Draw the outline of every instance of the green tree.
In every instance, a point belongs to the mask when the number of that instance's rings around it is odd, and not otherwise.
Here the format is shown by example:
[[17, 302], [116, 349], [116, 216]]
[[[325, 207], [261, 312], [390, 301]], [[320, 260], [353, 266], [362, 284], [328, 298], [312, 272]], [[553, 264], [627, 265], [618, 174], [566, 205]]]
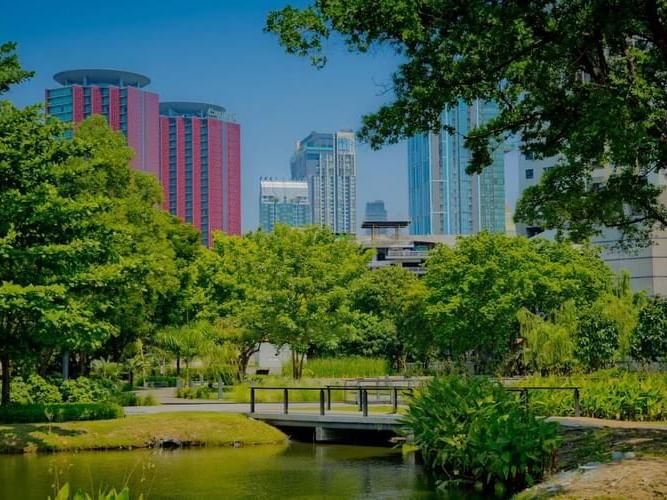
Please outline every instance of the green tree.
[[234, 346], [238, 354], [237, 369], [237, 377], [240, 381], [245, 376], [248, 364], [253, 354], [257, 352], [261, 343], [269, 340], [271, 319], [268, 313], [271, 301], [270, 275], [260, 251], [261, 235], [242, 237], [216, 233], [212, 250], [203, 251], [194, 264], [192, 275], [198, 295], [194, 300], [200, 309], [199, 316], [215, 324], [225, 342]]
[[596, 370], [607, 367], [613, 362], [614, 356], [618, 348], [619, 330], [618, 325], [613, 321], [602, 316], [596, 307], [591, 307], [579, 320], [577, 330], [575, 355], [582, 367], [588, 371]]
[[642, 309], [639, 315], [639, 320], [632, 334], [630, 348], [630, 352], [633, 358], [643, 362], [663, 361], [667, 355], [667, 300], [660, 297], [656, 297], [648, 302]]
[[110, 277], [110, 269], [117, 258], [116, 241], [120, 235], [111, 221], [115, 202], [107, 194], [84, 185], [85, 181], [99, 188], [101, 173], [95, 170], [96, 151], [87, 144], [63, 139], [67, 125], [45, 119], [40, 107], [29, 107], [20, 111], [5, 101], [0, 101], [0, 206], [4, 207], [0, 227], [0, 362], [3, 376], [2, 404], [10, 402], [10, 381], [12, 361], [29, 359], [44, 349], [93, 350], [114, 330], [113, 324], [95, 317], [97, 291], [105, 286]]
[[524, 308], [519, 311], [517, 316], [520, 326], [520, 333], [523, 340], [523, 357], [526, 368], [531, 371], [535, 370], [545, 373], [566, 373], [571, 369], [575, 359], [574, 355], [577, 324], [577, 312], [573, 301], [569, 300], [553, 313], [551, 320], [545, 319], [539, 315], [532, 313]]
[[[516, 213], [521, 220], [561, 231], [581, 240], [605, 227], [617, 227], [627, 239], [644, 241], [650, 229], [667, 225], [667, 207], [657, 199], [662, 190], [648, 180], [667, 167], [667, 28], [667, 7], [662, 0], [571, 0], [566, 2], [509, 0], [503, 2], [443, 0], [316, 0], [304, 8], [287, 7], [269, 15], [265, 29], [276, 34], [287, 52], [309, 57], [318, 68], [325, 64], [324, 41], [335, 34], [341, 36], [350, 51], [363, 52], [386, 46], [398, 54], [401, 62], [386, 90], [393, 99], [375, 112], [364, 117], [360, 135], [375, 148], [427, 130], [441, 131], [440, 114], [458, 101], [479, 99], [499, 103], [499, 116], [468, 133], [464, 140], [473, 151], [469, 171], [478, 172], [491, 163], [491, 153], [509, 133], [522, 137], [522, 151], [537, 158], [559, 156], [559, 165], [543, 177], [541, 185], [527, 189]], [[613, 167], [607, 183], [593, 182], [600, 166]]]
[[356, 331], [355, 339], [350, 346], [365, 355], [385, 357], [396, 371], [402, 371], [409, 356], [416, 355], [415, 342], [419, 334], [412, 329], [417, 326], [424, 312], [425, 287], [415, 274], [397, 266], [389, 266], [365, 274], [351, 287], [352, 307], [362, 313], [355, 323]]
[[577, 307], [589, 305], [611, 286], [611, 272], [593, 249], [586, 247], [577, 248], [568, 244], [536, 239], [481, 233], [478, 235], [460, 238], [455, 248], [440, 246], [433, 250], [427, 261], [426, 285], [428, 289], [426, 313], [432, 323], [434, 342], [443, 353], [458, 357], [468, 355], [484, 369], [492, 369], [498, 366], [506, 354], [515, 348], [519, 331], [518, 312], [523, 308], [542, 317], [552, 314], [566, 301], [572, 300]]
[[248, 237], [257, 239], [265, 267], [259, 272], [266, 272], [266, 290], [270, 299], [265, 312], [270, 320], [271, 341], [276, 344], [289, 346], [292, 354], [293, 377], [301, 378], [306, 353], [315, 346], [331, 350], [340, 344], [341, 339], [350, 333], [349, 322], [351, 318], [349, 286], [366, 271], [371, 255], [350, 239], [337, 237], [330, 229], [317, 227], [293, 228], [279, 226], [270, 234], [258, 232]]

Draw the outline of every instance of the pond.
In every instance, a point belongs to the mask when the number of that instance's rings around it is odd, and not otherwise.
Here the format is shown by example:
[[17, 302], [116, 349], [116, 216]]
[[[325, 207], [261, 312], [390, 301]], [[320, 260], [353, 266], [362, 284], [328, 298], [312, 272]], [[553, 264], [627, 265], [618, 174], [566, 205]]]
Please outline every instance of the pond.
[[341, 445], [321, 445], [292, 443], [284, 446], [266, 446], [235, 449], [221, 448], [148, 451], [149, 450], [0, 456], [0, 499], [45, 500], [57, 485], [69, 481], [72, 486], [94, 492], [105, 486], [118, 487], [128, 484], [134, 496], [142, 492], [147, 500], [174, 498], [194, 499], [335, 498], [417, 499], [438, 498], [422, 467], [416, 464], [411, 456], [403, 456], [400, 451], [384, 448]]

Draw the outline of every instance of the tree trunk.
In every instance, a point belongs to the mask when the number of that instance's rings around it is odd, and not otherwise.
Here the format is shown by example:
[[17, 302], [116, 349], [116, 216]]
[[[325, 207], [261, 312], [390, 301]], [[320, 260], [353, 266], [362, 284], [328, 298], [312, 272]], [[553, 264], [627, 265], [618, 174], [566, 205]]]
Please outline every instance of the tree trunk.
[[176, 358], [176, 375], [177, 377], [180, 376], [180, 355], [177, 355]]
[[4, 353], [0, 355], [0, 367], [2, 370], [2, 391], [0, 403], [2, 405], [8, 405], [10, 402], [10, 361], [9, 354]]
[[297, 360], [297, 355], [296, 351], [292, 350], [291, 354], [292, 360], [292, 375], [293, 379], [298, 379]]
[[298, 379], [301, 379], [303, 372], [303, 366], [306, 354], [305, 352], [303, 353], [301, 353], [299, 359], [299, 364]]
[[128, 383], [131, 389], [134, 385], [133, 384], [133, 379], [134, 379], [133, 375], [133, 370], [129, 370], [128, 373]]

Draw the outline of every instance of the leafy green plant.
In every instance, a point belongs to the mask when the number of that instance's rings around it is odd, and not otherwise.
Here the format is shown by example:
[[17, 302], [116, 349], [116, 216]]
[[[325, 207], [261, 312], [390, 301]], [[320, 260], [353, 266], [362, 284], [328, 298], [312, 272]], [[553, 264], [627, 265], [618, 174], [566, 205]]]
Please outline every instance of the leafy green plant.
[[[604, 370], [590, 374], [561, 377], [531, 377], [523, 381], [521, 385], [554, 387], [561, 386], [575, 386], [580, 388], [580, 407], [582, 416], [619, 420], [659, 421], [667, 419], [667, 380], [663, 373], [630, 372], [617, 370]], [[530, 391], [530, 406], [535, 413], [547, 416], [574, 416], [573, 391]]]
[[[128, 487], [124, 487], [122, 490], [118, 491], [114, 489], [107, 491], [100, 490], [96, 496], [93, 496], [79, 489], [75, 493], [71, 494], [69, 482], [67, 483], [58, 490], [54, 500], [131, 500], [130, 491]], [[138, 495], [137, 500], [143, 500], [143, 495]], [[50, 496], [48, 500], [52, 500]]]
[[473, 485], [479, 489], [494, 490], [500, 494], [508, 489], [513, 491], [534, 483], [555, 467], [555, 451], [559, 442], [555, 424], [539, 419], [525, 411], [513, 395], [499, 384], [486, 378], [449, 376], [434, 380], [417, 395], [411, 404], [405, 420], [408, 430], [414, 437], [414, 442], [421, 451], [425, 461], [441, 479], [441, 483], [446, 486], [452, 482]]

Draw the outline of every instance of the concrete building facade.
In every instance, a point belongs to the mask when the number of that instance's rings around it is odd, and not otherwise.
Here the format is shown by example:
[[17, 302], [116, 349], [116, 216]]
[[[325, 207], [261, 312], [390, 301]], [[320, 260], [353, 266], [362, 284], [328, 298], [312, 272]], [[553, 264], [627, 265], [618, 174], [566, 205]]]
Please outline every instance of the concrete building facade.
[[308, 185], [312, 214], [312, 223], [330, 227], [335, 233], [348, 234], [356, 232], [356, 157], [355, 136], [352, 131], [344, 130], [333, 133], [323, 133], [313, 132], [302, 140], [297, 142], [296, 149], [291, 161], [291, 179], [297, 181], [305, 181]]
[[[627, 271], [630, 275], [630, 282], [634, 291], [644, 290], [650, 295], [658, 295], [667, 296], [667, 231], [654, 231], [651, 238], [651, 245], [645, 248], [631, 249], [622, 249], [618, 247], [620, 235], [616, 229], [608, 228], [603, 228], [601, 234], [593, 238], [592, 243], [601, 247], [601, 257], [614, 272]], [[527, 188], [538, 184], [544, 174], [557, 164], [558, 158], [554, 157], [542, 159], [534, 159], [519, 152], [519, 185], [521, 194]], [[554, 231], [543, 231], [543, 228], [517, 223], [517, 234], [532, 237], [537, 235], [547, 238], [555, 238]], [[604, 184], [609, 174], [609, 169], [599, 169], [592, 180], [593, 183]], [[651, 182], [667, 188], [667, 176], [662, 173], [652, 175]], [[667, 203], [667, 193], [663, 193], [661, 198], [663, 203]]]
[[451, 134], [444, 130], [439, 133], [420, 134], [408, 139], [408, 165], [409, 207], [412, 234], [444, 234], [448, 235], [473, 234], [484, 230], [499, 233], [505, 232], [505, 199], [504, 152], [502, 147], [496, 148], [492, 154], [493, 163], [480, 174], [469, 175], [466, 171], [472, 154], [464, 145], [464, 138], [471, 130], [496, 116], [498, 111], [495, 104], [477, 100], [470, 104], [462, 102], [445, 110], [441, 116], [443, 126], [453, 128], [457, 133]]
[[278, 223], [294, 227], [306, 226], [312, 223], [312, 213], [309, 196], [308, 183], [304, 181], [287, 181], [268, 179], [260, 179], [260, 195], [259, 199], [260, 217], [260, 229], [270, 233]]

